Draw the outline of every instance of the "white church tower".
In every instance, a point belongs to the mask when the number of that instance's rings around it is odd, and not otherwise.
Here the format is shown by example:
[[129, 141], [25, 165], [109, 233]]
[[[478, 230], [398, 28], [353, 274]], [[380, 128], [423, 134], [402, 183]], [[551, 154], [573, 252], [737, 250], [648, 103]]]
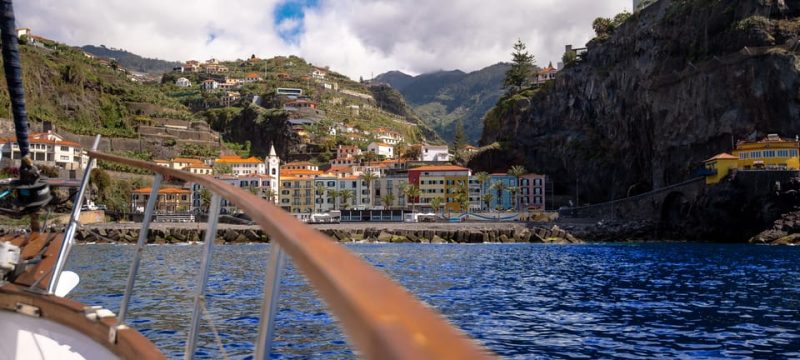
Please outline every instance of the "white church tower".
[[274, 203], [278, 205], [280, 196], [279, 190], [280, 176], [280, 159], [277, 155], [275, 150], [274, 145], [271, 145], [269, 156], [265, 159], [266, 171], [267, 175], [271, 177], [270, 183], [271, 189], [274, 195]]

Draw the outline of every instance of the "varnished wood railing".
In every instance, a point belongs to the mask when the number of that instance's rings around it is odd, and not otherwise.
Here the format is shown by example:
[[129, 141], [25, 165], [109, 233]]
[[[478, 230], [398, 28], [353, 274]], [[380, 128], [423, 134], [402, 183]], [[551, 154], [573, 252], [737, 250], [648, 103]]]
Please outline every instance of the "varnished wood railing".
[[155, 164], [94, 151], [89, 151], [89, 157], [150, 170], [158, 174], [198, 184], [228, 200], [249, 215], [289, 256], [341, 322], [346, 333], [356, 348], [358, 354], [371, 359], [479, 359], [493, 357], [490, 353], [450, 324], [439, 314], [415, 298], [381, 272], [328, 237], [299, 221], [285, 211], [245, 190], [217, 180], [212, 177], [162, 167]]

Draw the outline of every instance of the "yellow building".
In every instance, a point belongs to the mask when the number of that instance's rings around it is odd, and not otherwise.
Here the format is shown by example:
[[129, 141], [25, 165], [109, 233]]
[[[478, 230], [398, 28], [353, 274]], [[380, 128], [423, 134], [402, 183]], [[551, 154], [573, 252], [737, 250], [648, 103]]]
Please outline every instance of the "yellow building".
[[428, 209], [431, 205], [431, 201], [435, 198], [441, 198], [441, 208], [446, 211], [457, 212], [462, 211], [461, 205], [458, 201], [459, 192], [465, 189], [469, 191], [468, 185], [465, 186], [472, 172], [467, 168], [450, 165], [440, 165], [436, 166], [426, 166], [410, 169], [409, 172], [408, 182], [418, 186], [420, 190], [420, 196], [414, 203]]
[[294, 213], [310, 213], [314, 211], [315, 205], [314, 183], [315, 181], [314, 177], [281, 176], [280, 181], [280, 188], [279, 203], [280, 207], [289, 212]]
[[738, 158], [738, 168], [746, 170], [757, 169], [792, 170], [796, 170], [800, 169], [800, 160], [798, 157], [799, 142], [795, 139], [784, 139], [775, 134], [769, 134], [766, 138], [753, 142], [745, 142], [741, 141], [736, 145], [736, 149], [732, 154]]
[[[188, 212], [191, 207], [191, 191], [186, 189], [178, 188], [161, 188], [158, 192], [158, 196], [155, 209], [156, 213], [173, 213]], [[144, 212], [151, 190], [149, 187], [133, 190], [131, 193], [131, 210], [134, 212]]]
[[721, 153], [705, 161], [706, 184], [716, 184], [732, 172], [736, 170], [800, 170], [800, 157], [797, 156], [800, 149], [800, 141], [796, 139], [785, 139], [775, 134], [770, 134], [762, 140], [749, 142], [745, 141], [738, 142], [733, 154]]
[[721, 153], [705, 161], [706, 177], [706, 184], [717, 184], [731, 172], [731, 171], [737, 169], [739, 158], [730, 154], [725, 153]]

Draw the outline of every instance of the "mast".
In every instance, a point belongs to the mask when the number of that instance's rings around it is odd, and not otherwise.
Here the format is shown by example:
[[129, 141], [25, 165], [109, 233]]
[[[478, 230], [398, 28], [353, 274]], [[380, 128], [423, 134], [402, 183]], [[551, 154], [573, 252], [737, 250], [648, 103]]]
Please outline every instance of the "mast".
[[37, 180], [39, 176], [38, 171], [33, 165], [29, 156], [30, 148], [28, 134], [29, 128], [27, 112], [26, 113], [19, 49], [12, 0], [3, 0], [0, 4], [2, 13], [0, 20], [0, 30], [2, 34], [2, 49], [3, 65], [12, 106], [12, 110], [16, 136], [20, 151], [21, 160], [20, 171], [20, 180], [30, 185]]

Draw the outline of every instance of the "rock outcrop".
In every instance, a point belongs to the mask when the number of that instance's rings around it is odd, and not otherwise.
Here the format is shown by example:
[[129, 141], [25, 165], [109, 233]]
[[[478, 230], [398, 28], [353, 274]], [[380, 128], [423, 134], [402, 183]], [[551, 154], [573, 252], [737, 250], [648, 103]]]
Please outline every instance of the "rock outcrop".
[[582, 201], [595, 203], [615, 199], [680, 182], [693, 176], [703, 160], [717, 153], [730, 150], [732, 141], [774, 132], [790, 137], [800, 132], [800, 2], [779, 0], [661, 0], [625, 21], [607, 40], [592, 40], [582, 60], [563, 69], [555, 81], [540, 89], [503, 99], [486, 117], [482, 143], [501, 142], [503, 150], [483, 154], [470, 164], [475, 170], [501, 171], [514, 163], [554, 177], [556, 193], [574, 194], [577, 186]]

